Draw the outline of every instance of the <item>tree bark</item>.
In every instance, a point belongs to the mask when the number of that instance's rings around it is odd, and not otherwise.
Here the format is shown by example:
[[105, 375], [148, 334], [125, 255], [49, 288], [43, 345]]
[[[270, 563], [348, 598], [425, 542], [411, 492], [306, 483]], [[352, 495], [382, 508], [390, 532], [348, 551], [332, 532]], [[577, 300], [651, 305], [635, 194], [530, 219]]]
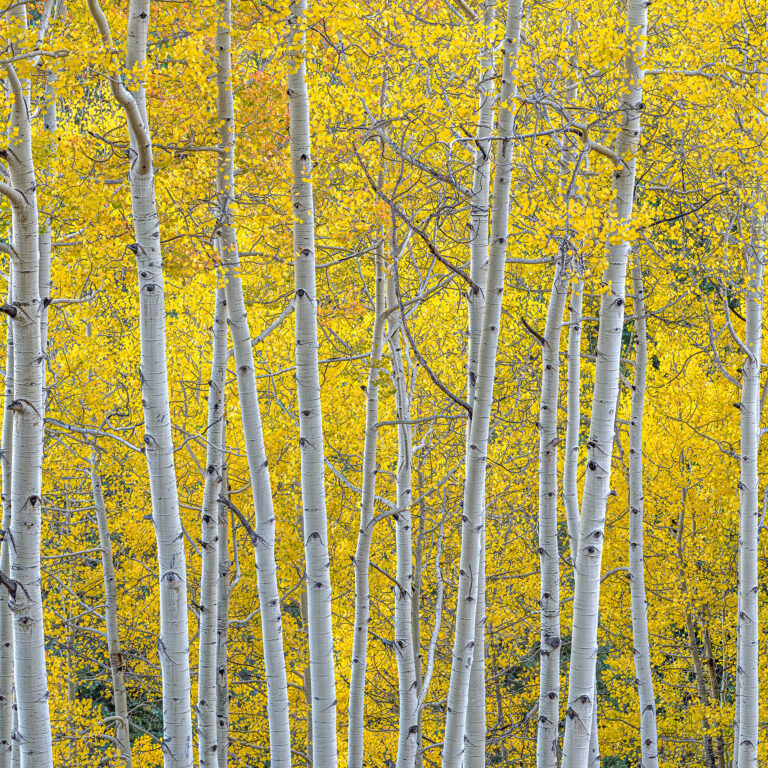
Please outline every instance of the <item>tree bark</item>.
[[227, 355], [227, 308], [224, 287], [216, 290], [212, 337], [212, 363], [208, 391], [207, 443], [205, 479], [201, 519], [201, 546], [202, 560], [200, 594], [198, 697], [197, 706], [198, 728], [198, 758], [200, 768], [214, 768], [217, 764], [216, 698], [218, 606], [218, 547], [219, 509], [224, 462], [224, 395]]
[[103, 484], [99, 466], [99, 448], [92, 444], [90, 458], [90, 474], [95, 512], [99, 536], [105, 594], [105, 620], [110, 669], [112, 678], [113, 698], [115, 725], [115, 738], [118, 744], [121, 759], [125, 768], [132, 768], [132, 757], [129, 727], [130, 726], [125, 679], [125, 666], [121, 646], [117, 618], [117, 591], [112, 547], [106, 506], [103, 491]]
[[558, 761], [560, 682], [560, 632], [559, 561], [560, 557], [557, 524], [558, 414], [560, 340], [563, 314], [569, 287], [563, 261], [557, 262], [553, 279], [542, 347], [542, 374], [539, 419], [539, 524], [540, 588], [540, 679], [537, 739], [537, 768], [556, 768]]
[[305, 545], [309, 645], [312, 703], [313, 758], [316, 768], [335, 768], [337, 761], [335, 669], [332, 626], [330, 569], [325, 494], [324, 444], [318, 362], [317, 317], [317, 293], [315, 267], [315, 235], [310, 128], [311, 122], [304, 56], [306, 52], [304, 24], [307, 7], [307, 0], [295, 0], [291, 3], [288, 84], [291, 165], [293, 180], [292, 195], [295, 307], [296, 375], [300, 431], [301, 483]]
[[633, 269], [632, 282], [633, 286], [636, 346], [635, 365], [629, 435], [629, 504], [630, 510], [629, 533], [629, 563], [634, 659], [639, 702], [640, 720], [641, 763], [644, 768], [658, 768], [658, 750], [656, 708], [651, 667], [644, 568], [643, 525], [643, 417], [646, 383], [647, 357], [647, 330], [642, 270], [639, 257]]
[[383, 240], [378, 240], [375, 253], [375, 306], [368, 379], [366, 389], [366, 416], [364, 440], [360, 511], [360, 526], [354, 558], [355, 578], [355, 617], [349, 691], [348, 758], [347, 762], [348, 768], [362, 768], [364, 752], [364, 711], [367, 659], [367, 646], [370, 606], [369, 575], [371, 542], [373, 533], [374, 504], [376, 487], [379, 391], [385, 324], [385, 275], [383, 259]]
[[[395, 601], [394, 616], [394, 648], [398, 668], [399, 718], [397, 768], [414, 768], [419, 741], [417, 684], [411, 618], [413, 579], [411, 514], [412, 492], [411, 484], [412, 468], [411, 398], [403, 359], [401, 321], [401, 312], [393, 311], [388, 316], [388, 333], [398, 428], [398, 453], [396, 477], [397, 507], [399, 511], [395, 514], [397, 575], [394, 590]], [[393, 310], [400, 305], [401, 297], [396, 293], [396, 272], [387, 282], [388, 309]]]
[[267, 689], [271, 768], [291, 768], [291, 741], [288, 692], [282, 626], [282, 613], [275, 555], [275, 519], [268, 461], [266, 453], [250, 331], [240, 275], [241, 270], [236, 229], [231, 206], [235, 197], [235, 119], [231, 77], [230, 0], [219, 0], [219, 23], [217, 33], [217, 113], [219, 129], [219, 158], [217, 170], [218, 211], [217, 216], [218, 245], [225, 276], [225, 289], [236, 368], [242, 424], [256, 516], [254, 544]]
[[[571, 659], [562, 768], [581, 768], [587, 764], [594, 716], [600, 580], [606, 506], [609, 495], [624, 311], [627, 262], [631, 244], [623, 239], [610, 247], [604, 279], [607, 289], [601, 299], [591, 423], [575, 573]], [[644, 56], [647, 21], [647, 5], [645, 0], [629, 0], [627, 12], [627, 28], [630, 41], [626, 61], [625, 95], [621, 107], [624, 117], [623, 127], [616, 140], [616, 150], [622, 164], [614, 171], [616, 196], [616, 220], [622, 224], [630, 223], [633, 210], [636, 154], [641, 128], [643, 70], [640, 64]]]
[[469, 684], [475, 644], [477, 593], [484, 520], [484, 502], [488, 441], [504, 283], [504, 273], [507, 245], [510, 189], [513, 151], [512, 136], [513, 132], [512, 103], [517, 91], [513, 72], [516, 62], [519, 45], [523, 0], [509, 0], [503, 47], [503, 67], [500, 97], [499, 124], [493, 192], [493, 206], [485, 307], [478, 354], [477, 375], [470, 432], [465, 459], [465, 476], [456, 624], [448, 696], [442, 760], [443, 768], [458, 768], [463, 758], [465, 743], [465, 730]]
[[745, 336], [746, 358], [742, 366], [742, 387], [740, 407], [740, 450], [739, 581], [738, 645], [739, 707], [740, 718], [737, 744], [739, 768], [756, 768], [759, 733], [759, 682], [758, 671], [759, 649], [758, 576], [759, 511], [759, 486], [758, 463], [760, 420], [760, 381], [761, 359], [765, 218], [753, 212], [750, 228], [751, 241], [745, 250], [747, 269], [745, 304], [746, 308], [746, 325]]

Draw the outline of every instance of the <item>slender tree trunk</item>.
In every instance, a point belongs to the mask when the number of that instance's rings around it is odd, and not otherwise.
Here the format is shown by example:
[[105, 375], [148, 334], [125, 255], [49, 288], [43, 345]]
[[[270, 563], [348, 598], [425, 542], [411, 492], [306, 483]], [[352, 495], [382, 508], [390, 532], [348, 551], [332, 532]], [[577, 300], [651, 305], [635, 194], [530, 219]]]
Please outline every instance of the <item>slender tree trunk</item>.
[[558, 469], [557, 448], [559, 439], [557, 434], [560, 342], [563, 314], [569, 287], [564, 265], [561, 259], [555, 267], [542, 348], [542, 375], [539, 420], [539, 548], [541, 579], [540, 590], [540, 680], [537, 743], [537, 768], [556, 768], [558, 761], [559, 723], [560, 662], [561, 637], [560, 632], [559, 561], [560, 557], [557, 524], [557, 473]]
[[310, 666], [312, 699], [313, 764], [319, 768], [335, 768], [337, 761], [335, 672], [331, 607], [331, 584], [325, 496], [323, 427], [318, 362], [317, 317], [317, 293], [315, 269], [315, 235], [310, 128], [311, 122], [304, 56], [306, 52], [304, 25], [307, 6], [306, 0], [294, 0], [291, 4], [288, 82], [291, 166], [293, 178], [292, 196], [295, 297], [296, 375], [299, 417], [301, 462], [301, 485], [304, 525]]
[[752, 242], [745, 250], [747, 266], [745, 347], [747, 352], [742, 368], [742, 390], [740, 408], [740, 483], [739, 575], [738, 653], [739, 663], [737, 674], [740, 678], [739, 693], [739, 708], [740, 716], [737, 748], [739, 768], [755, 768], [757, 764], [757, 752], [759, 736], [759, 678], [758, 673], [759, 645], [758, 577], [759, 509], [759, 485], [758, 462], [760, 420], [760, 379], [761, 361], [765, 218], [753, 212], [750, 229]]
[[[388, 333], [398, 427], [398, 460], [396, 478], [398, 512], [394, 517], [396, 528], [397, 583], [394, 589], [395, 602], [394, 617], [394, 650], [397, 658], [399, 690], [399, 724], [397, 768], [414, 768], [419, 739], [417, 707], [418, 701], [411, 617], [412, 586], [413, 582], [411, 517], [412, 490], [411, 486], [412, 466], [411, 400], [403, 357], [400, 312], [393, 311], [388, 318]], [[400, 297], [396, 293], [394, 274], [387, 282], [388, 309], [393, 310], [398, 306]]]
[[105, 596], [105, 619], [110, 668], [112, 679], [115, 726], [115, 736], [120, 752], [121, 759], [125, 768], [131, 768], [132, 762], [124, 658], [122, 653], [117, 620], [117, 592], [112, 547], [102, 481], [99, 465], [99, 450], [94, 444], [91, 449], [90, 462], [90, 473], [93, 497], [100, 543]]
[[364, 440], [360, 511], [360, 526], [354, 558], [355, 576], [355, 617], [349, 691], [348, 768], [362, 768], [364, 751], [364, 711], [367, 659], [367, 644], [370, 607], [369, 574], [371, 541], [373, 532], [374, 504], [376, 487], [379, 391], [385, 324], [385, 275], [383, 259], [383, 242], [380, 238], [376, 244], [375, 261], [375, 314], [371, 346], [370, 365], [366, 389], [366, 418]]
[[513, 130], [512, 105], [516, 92], [514, 73], [519, 45], [523, 0], [509, 0], [503, 47], [503, 68], [500, 98], [499, 123], [493, 193], [493, 207], [485, 306], [478, 354], [477, 375], [470, 432], [465, 459], [465, 476], [456, 624], [448, 696], [442, 760], [443, 768], [458, 768], [462, 760], [465, 744], [465, 729], [469, 684], [475, 641], [478, 579], [482, 541], [487, 454], [497, 349], [501, 316], [508, 231], [509, 203], [513, 149], [511, 138]]
[[[14, 401], [14, 356], [13, 321], [9, 316], [6, 323], [6, 356], [3, 417], [2, 422], [2, 444], [0, 452], [0, 462], [2, 470], [2, 528], [3, 536], [0, 545], [0, 570], [7, 575], [10, 571], [10, 538], [6, 535], [10, 528], [11, 518], [11, 484], [13, 412], [6, 406]], [[12, 614], [8, 602], [4, 594], [0, 600], [0, 768], [10, 768], [12, 761], [13, 703], [13, 635]], [[13, 302], [13, 276], [12, 265], [13, 259], [9, 257], [9, 271], [8, 304]]]
[[[424, 489], [424, 480], [421, 466], [417, 472], [418, 485], [417, 490], [417, 496], [420, 500], [419, 517], [414, 556], [414, 572], [412, 596], [412, 615], [411, 622], [416, 672], [416, 683], [417, 697], [421, 699], [423, 684], [422, 661], [421, 626], [420, 622], [424, 559], [423, 548], [426, 520], [426, 506], [423, 499]], [[423, 707], [417, 708], [418, 744], [415, 763], [415, 768], [423, 768], [423, 751], [422, 715]]]
[[[470, 236], [470, 277], [474, 284], [468, 293], [468, 330], [467, 403], [473, 405], [478, 368], [478, 357], [481, 337], [489, 255], [489, 204], [492, 146], [491, 138], [494, 125], [494, 52], [489, 38], [491, 25], [495, 22], [496, 0], [485, 0], [483, 4], [483, 28], [484, 40], [480, 61], [478, 86], [479, 98], [471, 205]], [[486, 600], [485, 595], [485, 534], [483, 530], [480, 552], [473, 660], [470, 675], [466, 722], [465, 768], [485, 768], [486, 728], [485, 651]], [[470, 440], [471, 421], [467, 422], [466, 443]], [[483, 508], [483, 526], [485, 526], [485, 512]]]
[[[567, 712], [562, 764], [563, 768], [581, 768], [587, 764], [594, 713], [600, 580], [606, 506], [610, 483], [624, 311], [625, 282], [630, 243], [623, 240], [610, 247], [604, 279], [607, 289], [601, 300], [591, 424], [575, 572], [572, 640]], [[626, 58], [625, 95], [622, 102], [624, 123], [615, 146], [622, 165], [615, 170], [616, 220], [624, 225], [632, 220], [635, 178], [635, 154], [639, 141], [643, 75], [640, 63], [644, 55], [647, 20], [646, 0], [629, 0], [627, 12], [627, 29], [631, 42]]]
[[267, 689], [271, 768], [291, 768], [291, 742], [288, 693], [282, 627], [282, 613], [275, 555], [275, 519], [269, 470], [264, 440], [250, 331], [240, 275], [241, 267], [239, 258], [237, 236], [231, 207], [235, 194], [235, 119], [231, 75], [230, 0], [219, 0], [219, 22], [217, 34], [217, 111], [219, 130], [219, 159], [217, 173], [219, 250], [225, 273], [225, 290], [235, 359], [242, 424], [256, 515], [254, 544]]
[[[221, 502], [218, 506], [217, 561], [218, 568], [217, 589], [217, 631], [216, 718], [217, 768], [228, 768], [229, 735], [229, 702], [228, 679], [228, 630], [230, 591], [229, 577], [230, 571], [229, 532], [229, 507]], [[222, 472], [221, 498], [227, 500], [229, 491], [227, 477], [225, 452], [225, 462]], [[224, 414], [222, 445], [226, 446], [226, 419]]]
[[643, 768], [654, 768], [658, 767], [656, 708], [651, 668], [644, 567], [643, 528], [643, 416], [646, 382], [647, 358], [647, 330], [643, 282], [641, 264], [638, 257], [633, 270], [632, 281], [633, 285], [636, 345], [635, 367], [629, 432], [629, 504], [630, 510], [629, 533], [629, 563], [634, 657], [640, 714], [641, 761]]
[[224, 287], [216, 290], [212, 337], [212, 364], [208, 390], [208, 402], [206, 470], [201, 520], [201, 542], [202, 562], [200, 594], [199, 654], [197, 717], [198, 721], [198, 755], [200, 768], [214, 768], [217, 764], [216, 690], [218, 638], [218, 546], [219, 510], [224, 459], [224, 395], [227, 355], [227, 308]]

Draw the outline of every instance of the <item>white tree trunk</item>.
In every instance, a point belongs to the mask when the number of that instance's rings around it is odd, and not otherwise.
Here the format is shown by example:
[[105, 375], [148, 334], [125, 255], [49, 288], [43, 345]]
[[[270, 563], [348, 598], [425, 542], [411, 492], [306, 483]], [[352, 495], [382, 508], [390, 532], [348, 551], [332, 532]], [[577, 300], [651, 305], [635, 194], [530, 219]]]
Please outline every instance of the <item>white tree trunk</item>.
[[330, 569], [325, 497], [323, 428], [318, 363], [317, 308], [314, 217], [310, 128], [310, 108], [306, 80], [304, 18], [307, 7], [306, 0], [295, 0], [291, 4], [288, 85], [291, 165], [293, 178], [292, 199], [294, 264], [296, 367], [301, 456], [301, 484], [305, 545], [309, 645], [312, 703], [313, 756], [315, 768], [335, 768], [337, 761], [335, 672], [331, 603]]
[[[13, 701], [13, 633], [12, 616], [6, 595], [0, 597], [0, 768], [10, 768], [12, 763]], [[10, 538], [4, 534], [10, 529], [11, 517], [11, 486], [13, 411], [4, 406], [2, 423], [2, 444], [0, 448], [0, 462], [2, 469], [2, 525], [3, 537], [0, 543], [0, 570], [7, 575], [10, 571]], [[12, 403], [14, 399], [14, 382], [13, 378], [14, 362], [13, 319], [7, 318], [5, 379], [4, 386], [4, 405]], [[13, 259], [9, 257], [9, 280], [8, 293], [9, 305], [13, 300]]]
[[513, 72], [519, 47], [523, 0], [509, 0], [503, 47], [503, 68], [500, 98], [499, 123], [493, 193], [493, 207], [485, 306], [479, 347], [473, 412], [465, 460], [465, 476], [456, 624], [448, 696], [442, 760], [443, 768], [458, 768], [463, 758], [469, 684], [475, 641], [478, 580], [483, 531], [486, 465], [496, 359], [501, 316], [508, 229], [510, 185], [512, 170], [513, 145], [511, 138], [513, 130], [512, 103], [517, 91]]
[[[227, 652], [230, 591], [229, 577], [230, 567], [229, 538], [229, 508], [222, 502], [218, 507], [217, 559], [218, 565], [217, 594], [217, 667], [216, 683], [217, 768], [228, 768], [229, 735], [229, 705]], [[223, 470], [222, 498], [227, 499], [228, 489], [226, 463]], [[223, 429], [222, 445], [226, 445], [226, 419]]]
[[40, 323], [38, 215], [29, 105], [12, 65], [5, 65], [13, 100], [11, 124], [14, 136], [8, 156], [10, 187], [3, 184], [1, 189], [11, 202], [14, 243], [13, 270], [14, 400], [7, 405], [13, 412], [11, 474], [10, 571], [9, 588], [13, 615], [14, 675], [18, 724], [16, 730], [22, 768], [47, 768], [52, 765], [52, 746], [46, 671], [40, 565], [41, 506], [43, 443], [43, 361], [41, 353]]
[[[479, 100], [473, 175], [470, 222], [470, 278], [474, 284], [468, 292], [468, 330], [467, 403], [473, 405], [477, 374], [478, 360], [488, 268], [489, 204], [492, 146], [491, 138], [494, 125], [494, 53], [490, 43], [489, 29], [495, 20], [496, 0], [485, 0], [483, 7], [484, 44], [481, 52], [478, 83]], [[481, 542], [473, 657], [469, 686], [466, 722], [466, 743], [464, 757], [464, 768], [485, 768], [486, 711], [485, 668], [485, 534], [484, 529]], [[471, 421], [467, 421], [466, 442], [470, 439]], [[485, 522], [483, 509], [483, 528]]]
[[635, 367], [629, 434], [629, 505], [630, 509], [629, 532], [629, 568], [631, 599], [634, 657], [640, 714], [641, 765], [645, 768], [658, 768], [656, 707], [651, 669], [644, 568], [643, 529], [643, 417], [646, 383], [647, 357], [647, 327], [641, 264], [638, 258], [633, 270], [632, 279], [633, 288], [636, 344]]
[[759, 733], [759, 682], [758, 671], [759, 649], [758, 576], [759, 511], [759, 490], [758, 457], [760, 421], [760, 385], [764, 267], [765, 249], [764, 244], [765, 218], [753, 212], [750, 229], [752, 242], [745, 250], [747, 273], [745, 298], [746, 312], [745, 344], [747, 353], [742, 369], [742, 390], [740, 406], [741, 431], [740, 463], [739, 594], [738, 635], [739, 725], [737, 749], [739, 768], [756, 768]]
[[[606, 505], [610, 489], [611, 465], [617, 404], [627, 262], [631, 244], [621, 240], [610, 248], [604, 279], [607, 289], [601, 300], [592, 413], [575, 573], [572, 640], [567, 712], [562, 764], [563, 768], [582, 768], [587, 764], [594, 716], [599, 597]], [[632, 219], [635, 177], [635, 153], [640, 139], [643, 71], [639, 64], [644, 55], [647, 20], [646, 0], [629, 0], [627, 12], [627, 31], [632, 40], [626, 58], [625, 95], [622, 102], [624, 122], [615, 146], [622, 165], [615, 170], [616, 219], [624, 224]]]
[[373, 532], [374, 504], [376, 484], [379, 393], [379, 378], [382, 372], [381, 366], [385, 324], [385, 275], [383, 259], [383, 242], [380, 238], [376, 245], [375, 260], [375, 314], [371, 346], [370, 365], [366, 389], [366, 415], [361, 489], [360, 526], [354, 559], [355, 575], [355, 617], [349, 691], [348, 757], [347, 768], [363, 768], [364, 729], [364, 708], [367, 662], [367, 644], [370, 607], [369, 574], [371, 541]]
[[560, 557], [557, 524], [558, 491], [557, 472], [559, 370], [560, 342], [563, 314], [569, 287], [563, 262], [559, 260], [555, 267], [542, 348], [542, 375], [539, 420], [539, 548], [541, 581], [540, 590], [540, 680], [537, 740], [537, 768], [556, 768], [558, 761], [560, 681], [560, 632], [559, 561]]
[[264, 440], [250, 331], [241, 280], [237, 237], [231, 206], [235, 196], [235, 119], [231, 75], [230, 0], [219, 0], [219, 23], [217, 33], [217, 113], [219, 129], [219, 159], [217, 171], [218, 210], [217, 214], [218, 244], [225, 276], [225, 286], [230, 329], [234, 350], [242, 424], [256, 516], [254, 544], [267, 689], [270, 742], [270, 763], [273, 768], [291, 768], [291, 742], [288, 691], [283, 642], [282, 615], [275, 556], [275, 519], [269, 470]]
[[577, 482], [581, 415], [581, 352], [583, 283], [580, 279], [571, 290], [569, 317], [569, 337], [567, 359], [566, 431], [563, 470], [563, 496], [571, 559], [575, 565], [580, 517]]
[[[403, 357], [400, 311], [393, 311], [388, 317], [388, 334], [398, 427], [398, 459], [396, 475], [397, 505], [398, 511], [394, 518], [396, 526], [396, 539], [397, 583], [394, 589], [395, 604], [394, 613], [394, 650], [398, 665], [399, 720], [397, 768], [414, 768], [419, 741], [419, 732], [417, 708], [418, 700], [411, 617], [413, 580], [411, 514], [412, 491], [411, 486], [412, 464], [411, 399]], [[395, 277], [391, 276], [387, 282], [387, 301], [389, 311], [398, 307], [401, 297], [396, 294]]]
[[198, 696], [197, 707], [198, 729], [198, 756], [200, 768], [214, 768], [217, 764], [216, 690], [218, 610], [218, 544], [219, 510], [224, 460], [224, 394], [227, 358], [227, 306], [224, 287], [216, 290], [212, 337], [212, 364], [208, 390], [207, 447], [204, 492], [201, 510], [201, 545], [202, 559], [200, 595]]
[[[144, 87], [140, 83], [132, 93], [126, 90], [117, 74], [110, 77], [113, 95], [124, 110], [128, 124], [132, 160], [129, 175], [135, 242], [131, 247], [137, 258], [140, 319], [140, 375], [145, 427], [144, 443], [149, 473], [153, 523], [156, 533], [160, 590], [160, 632], [158, 647], [163, 693], [163, 752], [165, 768], [191, 768], [193, 763], [186, 566], [184, 540], [178, 502], [170, 412], [166, 352], [164, 287], [163, 268], [155, 193], [152, 142], [147, 116]], [[126, 41], [126, 65], [128, 70], [145, 65], [150, 11], [150, 0], [131, 0]], [[88, 0], [88, 7], [106, 47], [112, 46], [108, 22], [96, 0]]]
[[102, 478], [99, 467], [99, 452], [97, 447], [92, 445], [90, 457], [90, 473], [95, 512], [99, 536], [105, 594], [105, 620], [110, 669], [112, 678], [115, 725], [115, 736], [120, 752], [121, 759], [125, 768], [131, 768], [132, 762], [124, 660], [121, 648], [117, 619], [117, 594], [113, 556], [106, 506], [104, 498]]

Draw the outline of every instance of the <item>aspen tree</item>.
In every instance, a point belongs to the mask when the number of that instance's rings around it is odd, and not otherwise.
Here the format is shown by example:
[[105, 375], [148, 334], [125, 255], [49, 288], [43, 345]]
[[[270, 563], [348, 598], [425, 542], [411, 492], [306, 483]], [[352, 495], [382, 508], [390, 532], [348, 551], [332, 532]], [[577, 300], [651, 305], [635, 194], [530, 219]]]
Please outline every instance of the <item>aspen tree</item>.
[[[14, 401], [14, 381], [13, 377], [14, 363], [13, 321], [9, 315], [6, 319], [6, 357], [4, 389], [4, 403], [2, 423], [2, 450], [0, 450], [0, 464], [2, 472], [2, 525], [3, 537], [0, 543], [0, 570], [7, 575], [10, 571], [10, 540], [4, 533], [10, 529], [11, 515], [12, 440], [13, 426], [13, 412], [6, 406]], [[0, 599], [0, 768], [10, 768], [12, 757], [13, 707], [13, 634], [12, 614], [7, 599]], [[9, 246], [9, 271], [8, 302], [10, 306], [13, 300], [12, 271], [13, 262], [11, 249]]]
[[13, 302], [6, 310], [13, 323], [14, 370], [13, 375], [13, 400], [6, 405], [13, 413], [11, 469], [11, 520], [6, 535], [13, 543], [10, 555], [10, 573], [3, 580], [9, 592], [13, 623], [14, 688], [18, 722], [15, 728], [22, 768], [52, 766], [52, 740], [49, 711], [44, 636], [40, 562], [43, 438], [43, 360], [41, 356], [39, 275], [40, 257], [38, 234], [39, 226], [35, 170], [32, 153], [31, 111], [27, 95], [12, 63], [5, 63], [7, 81], [12, 100], [10, 145], [7, 154], [7, 182], [0, 182], [0, 191], [11, 203], [13, 238], [12, 254]]
[[497, 348], [503, 296], [513, 150], [513, 119], [512, 104], [517, 91], [514, 71], [519, 47], [523, 0], [509, 0], [503, 46], [503, 63], [496, 147], [496, 164], [493, 183], [493, 205], [485, 302], [477, 365], [477, 375], [470, 432], [466, 453], [461, 545], [456, 623], [447, 706], [442, 762], [443, 768], [459, 768], [464, 751], [465, 730], [469, 682], [474, 651], [477, 590], [483, 527], [486, 465]]
[[[141, 83], [134, 83], [129, 91], [114, 73], [110, 81], [113, 96], [123, 109], [127, 120], [131, 148], [130, 189], [135, 242], [130, 248], [136, 256], [138, 274], [141, 354], [140, 371], [145, 426], [144, 449], [148, 465], [152, 503], [152, 518], [156, 532], [160, 587], [160, 632], [158, 648], [163, 688], [163, 756], [165, 768], [191, 768], [193, 762], [186, 567], [184, 540], [179, 509], [170, 413], [166, 351], [164, 277], [155, 189], [152, 138], [147, 118], [145, 89]], [[126, 67], [130, 72], [145, 66], [150, 12], [150, 0], [132, 0], [129, 7], [126, 40]], [[88, 0], [88, 6], [105, 47], [113, 48], [108, 22], [96, 0]]]
[[387, 282], [387, 302], [388, 306], [387, 327], [390, 352], [391, 370], [395, 393], [396, 419], [398, 423], [398, 451], [396, 477], [397, 512], [394, 516], [395, 523], [397, 574], [394, 590], [395, 599], [394, 620], [394, 647], [398, 669], [399, 713], [397, 768], [413, 768], [419, 743], [419, 732], [417, 708], [418, 701], [411, 617], [411, 607], [413, 580], [411, 518], [412, 491], [411, 487], [412, 463], [411, 397], [405, 369], [401, 327], [404, 321], [402, 298], [399, 294], [396, 263]]
[[635, 367], [630, 420], [629, 451], [629, 505], [630, 509], [629, 552], [629, 569], [632, 610], [633, 650], [640, 711], [640, 732], [641, 762], [644, 768], [654, 768], [658, 767], [656, 709], [651, 668], [644, 566], [643, 531], [643, 417], [646, 383], [647, 359], [647, 326], [643, 280], [641, 263], [638, 257], [632, 272], [632, 284], [634, 299], [634, 318], [636, 342]]
[[[618, 388], [627, 262], [631, 244], [623, 239], [610, 246], [604, 278], [605, 290], [601, 299], [596, 357], [595, 380], [585, 482], [582, 501], [578, 545], [576, 556], [572, 639], [567, 712], [562, 764], [563, 768], [580, 768], [587, 765], [594, 717], [599, 593], [606, 506], [609, 492]], [[625, 88], [621, 106], [623, 126], [616, 140], [616, 151], [621, 165], [615, 170], [616, 220], [621, 226], [631, 222], [634, 199], [636, 153], [640, 137], [644, 71], [643, 64], [647, 23], [647, 5], [644, 0], [628, 0], [627, 27], [628, 50], [625, 56]]]
[[558, 492], [557, 469], [559, 368], [560, 342], [563, 313], [568, 293], [568, 281], [565, 271], [567, 233], [554, 273], [542, 345], [542, 374], [539, 419], [539, 549], [541, 579], [540, 590], [540, 679], [537, 742], [537, 768], [555, 768], [557, 764], [559, 735], [560, 649], [561, 643], [560, 631], [559, 562], [560, 558], [557, 523]]
[[[482, 326], [488, 264], [489, 210], [492, 146], [491, 138], [494, 125], [494, 54], [490, 39], [490, 28], [495, 20], [496, 8], [495, 0], [486, 0], [483, 4], [483, 39], [478, 76], [478, 119], [476, 133], [476, 150], [474, 156], [470, 224], [470, 278], [473, 284], [467, 294], [468, 312], [467, 402], [473, 406], [477, 374], [478, 355]], [[486, 715], [485, 662], [485, 531], [481, 544], [473, 658], [470, 678], [466, 722], [466, 744], [464, 756], [464, 768], [485, 768]], [[467, 421], [466, 440], [470, 440], [471, 422]]]
[[[230, 590], [229, 578], [230, 568], [229, 537], [229, 510], [224, 501], [228, 500], [228, 485], [225, 453], [225, 463], [222, 469], [221, 502], [218, 506], [217, 557], [218, 570], [217, 585], [217, 631], [216, 682], [216, 749], [217, 768], [228, 768], [229, 737], [229, 701], [228, 678], [228, 633]], [[222, 445], [226, 445], [226, 419], [223, 426]]]
[[227, 352], [227, 332], [225, 291], [223, 287], [216, 290], [212, 337], [212, 361], [208, 392], [207, 442], [204, 491], [201, 509], [201, 550], [202, 558], [200, 592], [198, 698], [197, 704], [198, 732], [198, 758], [200, 768], [214, 768], [217, 764], [216, 694], [218, 607], [218, 521], [224, 459], [224, 393]]
[[746, 330], [742, 346], [745, 356], [742, 371], [740, 410], [740, 464], [739, 567], [738, 632], [739, 720], [734, 752], [738, 751], [738, 768], [755, 768], [757, 764], [757, 752], [759, 735], [759, 698], [758, 653], [759, 625], [758, 602], [758, 549], [760, 525], [758, 460], [760, 427], [760, 382], [765, 252], [765, 216], [752, 211], [750, 221], [750, 242], [744, 250], [747, 268], [745, 301], [746, 309]]
[[355, 578], [355, 616], [349, 691], [348, 757], [347, 762], [348, 768], [362, 768], [364, 739], [364, 709], [367, 662], [367, 645], [370, 610], [370, 592], [369, 575], [371, 542], [374, 525], [374, 507], [376, 484], [379, 399], [379, 379], [381, 375], [382, 355], [384, 346], [386, 282], [383, 252], [383, 241], [380, 237], [376, 242], [375, 261], [374, 325], [372, 335], [369, 370], [365, 391], [366, 399], [366, 413], [360, 505], [360, 525], [354, 558]]
[[292, 193], [295, 311], [296, 377], [300, 435], [302, 497], [307, 588], [307, 605], [312, 705], [312, 744], [314, 765], [323, 768], [335, 768], [337, 761], [335, 672], [331, 603], [330, 567], [325, 496], [323, 427], [318, 364], [317, 309], [318, 301], [315, 268], [315, 234], [310, 127], [310, 107], [306, 79], [306, 34], [304, 29], [307, 0], [294, 0], [290, 5], [288, 77], [290, 152], [293, 182]]
[[105, 594], [104, 613], [110, 669], [112, 680], [112, 695], [114, 707], [115, 736], [124, 768], [132, 768], [132, 756], [129, 730], [130, 726], [125, 677], [125, 661], [121, 646], [117, 618], [117, 596], [113, 552], [100, 468], [100, 459], [98, 446], [92, 443], [90, 455], [90, 477], [101, 552], [102, 570]]
[[216, 42], [218, 54], [217, 65], [217, 112], [219, 131], [217, 175], [217, 220], [218, 246], [224, 274], [229, 326], [234, 350], [242, 424], [256, 516], [254, 545], [267, 687], [270, 742], [270, 763], [273, 768], [291, 768], [291, 741], [288, 693], [283, 643], [282, 614], [275, 556], [275, 519], [268, 461], [265, 448], [251, 337], [240, 274], [241, 267], [232, 205], [235, 199], [235, 120], [231, 73], [231, 5], [229, 0], [218, 0], [219, 17]]

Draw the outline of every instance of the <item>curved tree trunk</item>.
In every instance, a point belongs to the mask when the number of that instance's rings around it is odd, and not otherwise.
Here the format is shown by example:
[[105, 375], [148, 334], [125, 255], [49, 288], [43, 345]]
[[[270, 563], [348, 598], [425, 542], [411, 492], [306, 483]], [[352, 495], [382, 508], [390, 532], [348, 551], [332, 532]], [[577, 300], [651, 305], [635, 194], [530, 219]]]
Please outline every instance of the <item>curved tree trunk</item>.
[[[164, 278], [155, 190], [152, 139], [147, 117], [145, 91], [141, 83], [132, 91], [126, 90], [118, 74], [110, 77], [113, 96], [123, 108], [127, 119], [132, 159], [129, 176], [135, 243], [131, 246], [137, 261], [140, 320], [140, 375], [145, 427], [144, 443], [149, 475], [153, 522], [156, 534], [160, 588], [160, 632], [158, 647], [163, 693], [163, 754], [165, 768], [192, 768], [193, 758], [185, 547], [178, 502], [168, 387], [165, 324]], [[126, 65], [128, 70], [145, 65], [150, 11], [150, 0], [130, 0], [126, 47]], [[88, 0], [88, 7], [106, 47], [112, 46], [108, 22], [96, 0]]]

